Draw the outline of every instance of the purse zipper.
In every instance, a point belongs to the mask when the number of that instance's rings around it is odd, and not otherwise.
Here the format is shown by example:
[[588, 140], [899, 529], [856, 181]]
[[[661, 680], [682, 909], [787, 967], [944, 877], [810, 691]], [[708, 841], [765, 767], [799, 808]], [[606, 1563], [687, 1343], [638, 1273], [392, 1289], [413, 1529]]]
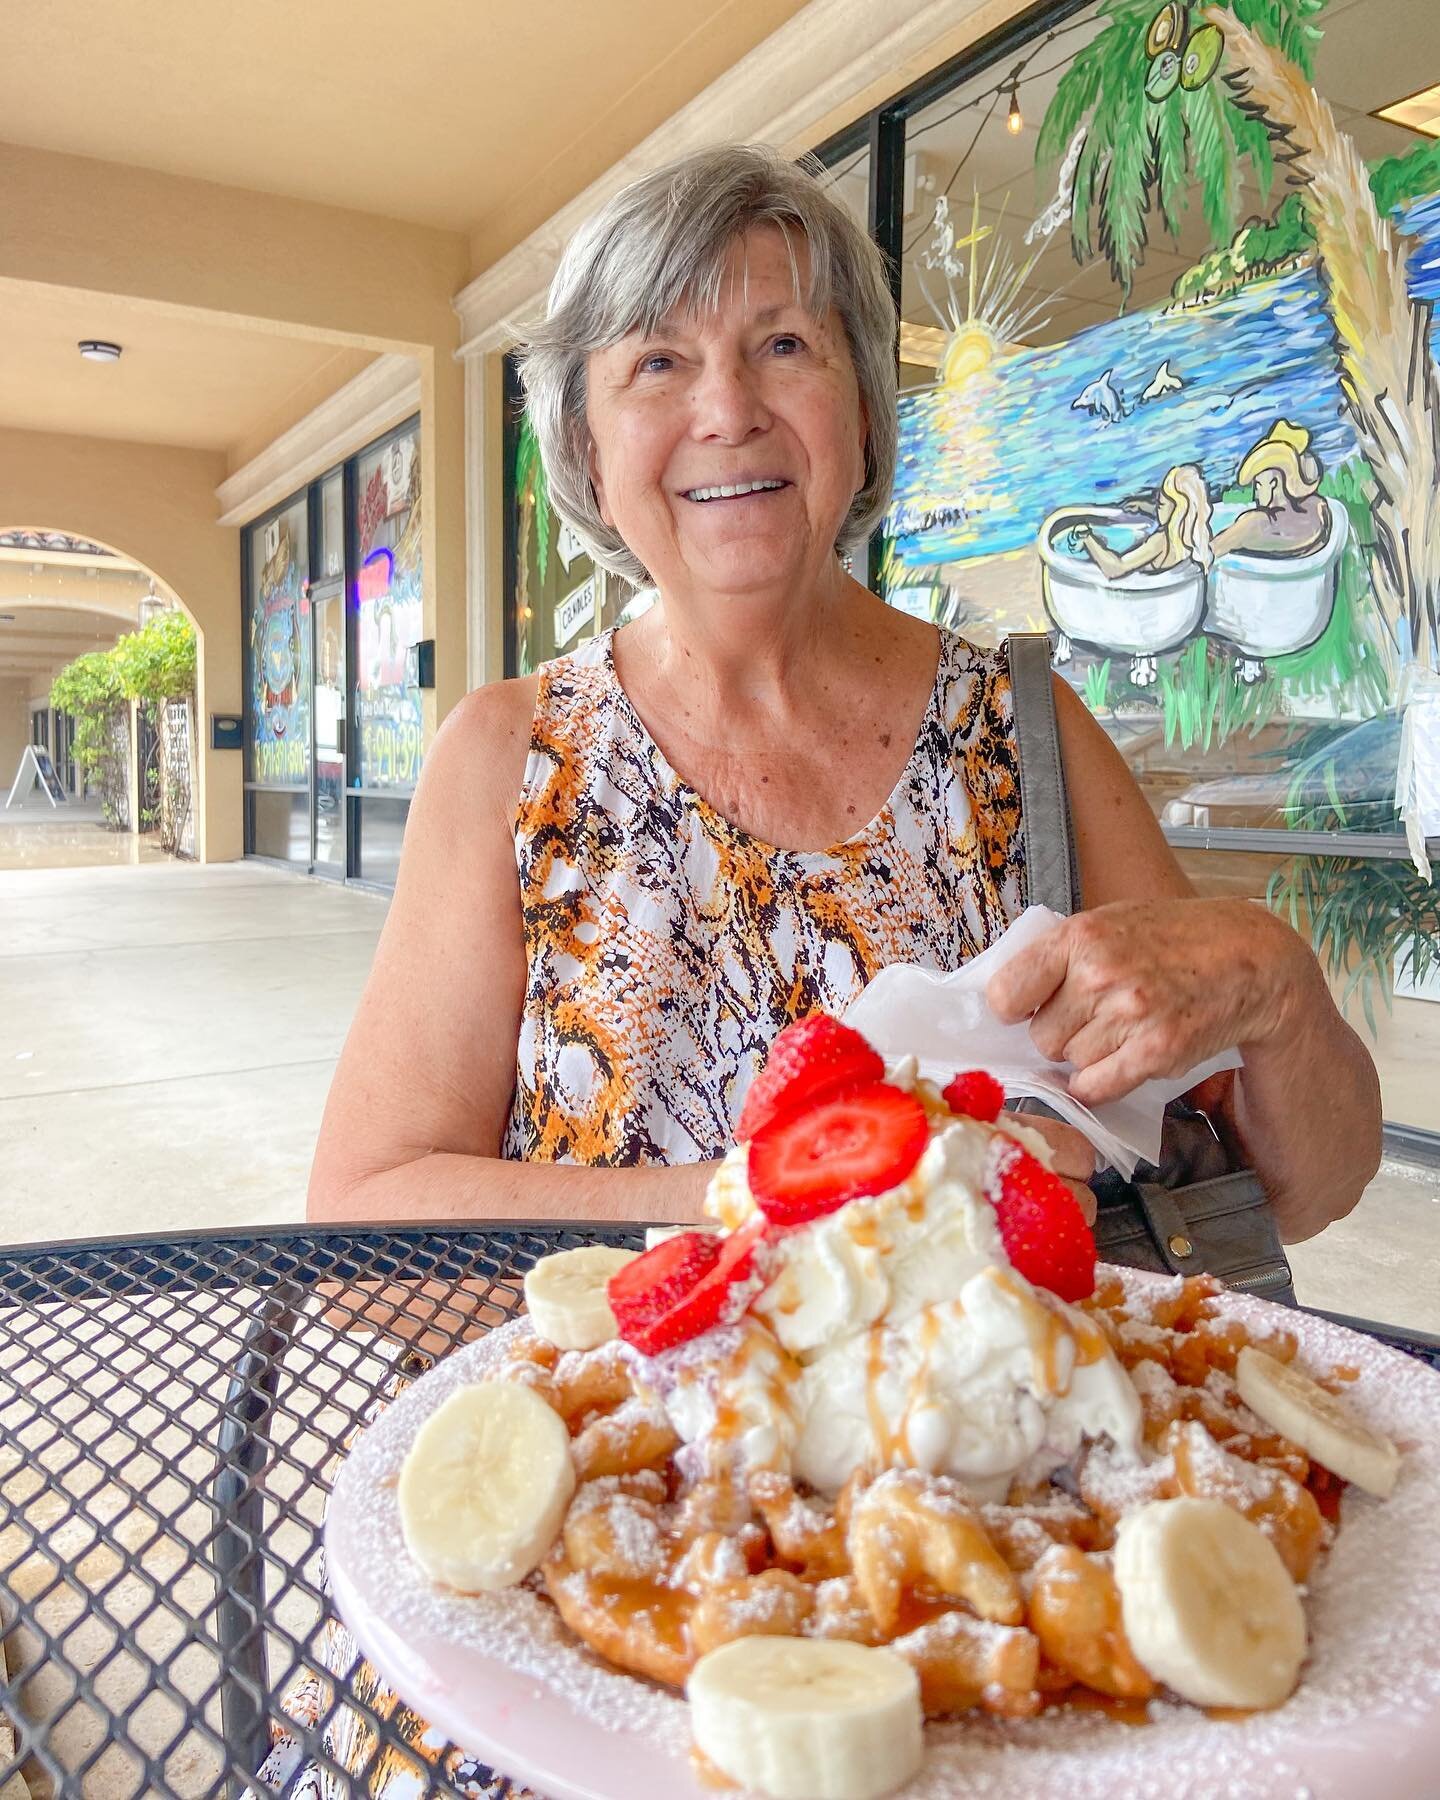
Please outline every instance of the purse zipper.
[[1226, 1284], [1233, 1289], [1249, 1292], [1253, 1292], [1277, 1286], [1287, 1285], [1293, 1281], [1293, 1273], [1286, 1264], [1279, 1268], [1270, 1268], [1256, 1275], [1229, 1279]]

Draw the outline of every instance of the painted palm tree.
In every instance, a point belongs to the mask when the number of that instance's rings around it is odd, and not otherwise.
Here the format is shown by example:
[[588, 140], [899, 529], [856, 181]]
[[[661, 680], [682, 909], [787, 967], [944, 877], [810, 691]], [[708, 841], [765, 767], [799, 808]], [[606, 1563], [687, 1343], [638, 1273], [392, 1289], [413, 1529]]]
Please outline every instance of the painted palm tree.
[[1378, 215], [1362, 160], [1309, 80], [1324, 0], [1234, 0], [1231, 7], [1207, 6], [1190, 20], [1177, 0], [1155, 12], [1155, 0], [1106, 0], [1100, 10], [1109, 22], [1064, 75], [1042, 125], [1038, 159], [1054, 164], [1081, 138], [1070, 195], [1072, 245], [1081, 262], [1101, 251], [1127, 294], [1156, 212], [1173, 236], [1189, 193], [1198, 186], [1214, 243], [1227, 243], [1238, 223], [1239, 171], [1247, 162], [1267, 195], [1279, 163], [1298, 193], [1316, 241], [1317, 264], [1340, 363], [1343, 401], [1375, 481], [1371, 575], [1379, 608], [1398, 653], [1404, 633], [1416, 662], [1432, 670], [1440, 660], [1440, 522], [1433, 499], [1440, 486], [1440, 382], [1429, 348], [1430, 307], [1409, 299], [1403, 251], [1390, 222]]
[[524, 628], [530, 618], [529, 575], [529, 549], [532, 530], [536, 540], [536, 564], [540, 582], [544, 582], [548, 566], [551, 520], [547, 478], [533, 426], [527, 412], [522, 413], [516, 439], [514, 477], [514, 487], [518, 515], [516, 567], [517, 581], [516, 609], [522, 652], [526, 635]]

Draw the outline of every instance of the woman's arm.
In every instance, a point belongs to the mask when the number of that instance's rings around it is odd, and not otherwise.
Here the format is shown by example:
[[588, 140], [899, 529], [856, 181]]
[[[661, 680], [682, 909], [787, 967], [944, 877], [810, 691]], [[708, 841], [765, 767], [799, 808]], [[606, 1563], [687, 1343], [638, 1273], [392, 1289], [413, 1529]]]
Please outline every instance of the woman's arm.
[[1057, 711], [1085, 907], [1033, 952], [999, 972], [989, 987], [990, 1003], [1007, 1019], [1033, 1016], [1032, 1035], [1045, 1054], [1074, 1061], [1076, 1097], [1095, 1104], [1124, 1094], [1149, 1077], [1175, 1075], [1232, 1044], [1239, 1044], [1246, 1066], [1230, 1083], [1207, 1084], [1205, 1095], [1271, 1195], [1283, 1235], [1293, 1241], [1312, 1235], [1353, 1208], [1379, 1164], [1382, 1125], [1378, 1079], [1368, 1052], [1334, 1006], [1316, 959], [1295, 932], [1256, 902], [1196, 899], [1123, 759], [1067, 684], [1056, 680]]
[[1149, 568], [1163, 557], [1165, 550], [1164, 534], [1156, 531], [1123, 554], [1118, 554], [1097, 537], [1089, 527], [1080, 530], [1081, 542], [1085, 550], [1107, 579], [1118, 580], [1128, 574]]
[[709, 1170], [702, 1164], [672, 1169], [612, 1170], [504, 1162], [498, 1155], [514, 1083], [525, 961], [512, 817], [522, 783], [534, 703], [534, 683], [500, 683], [467, 695], [436, 736], [412, 804], [397, 886], [373, 966], [339, 1061], [324, 1115], [309, 1186], [309, 1217], [334, 1221], [564, 1217], [690, 1220], [698, 1217]]

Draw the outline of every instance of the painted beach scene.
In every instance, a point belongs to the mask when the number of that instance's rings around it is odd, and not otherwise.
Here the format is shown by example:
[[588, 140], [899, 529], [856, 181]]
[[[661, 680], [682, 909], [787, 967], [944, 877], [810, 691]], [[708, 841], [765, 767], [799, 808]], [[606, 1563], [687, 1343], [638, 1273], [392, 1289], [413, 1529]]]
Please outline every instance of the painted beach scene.
[[[1363, 8], [1308, 0], [1237, 0], [1228, 7], [1108, 0], [1038, 39], [1022, 60], [910, 127], [917, 204], [904, 267], [899, 467], [884, 539], [883, 581], [891, 603], [990, 643], [1023, 630], [1051, 632], [1056, 665], [1131, 755], [1152, 741], [1190, 772], [1259, 776], [1269, 798], [1245, 824], [1297, 822], [1283, 798], [1306, 752], [1367, 724], [1389, 792], [1367, 795], [1372, 828], [1399, 831], [1395, 719], [1415, 694], [1426, 705], [1440, 658], [1440, 387], [1434, 307], [1440, 296], [1440, 140], [1361, 116], [1353, 71]], [[1336, 782], [1323, 805], [1299, 809], [1310, 826], [1352, 828]], [[926, 133], [963, 153], [926, 167]], [[1435, 20], [1413, 9], [1421, 40], [1440, 38]], [[1166, 823], [1191, 823], [1182, 804]]]

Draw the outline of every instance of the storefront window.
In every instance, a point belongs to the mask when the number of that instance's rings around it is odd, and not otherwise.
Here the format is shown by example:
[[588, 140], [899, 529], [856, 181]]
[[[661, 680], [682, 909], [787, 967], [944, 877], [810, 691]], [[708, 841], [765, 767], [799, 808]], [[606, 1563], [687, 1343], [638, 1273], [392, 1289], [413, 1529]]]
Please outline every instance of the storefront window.
[[357, 526], [355, 718], [358, 756], [354, 779], [361, 788], [413, 789], [421, 765], [423, 730], [416, 648], [424, 634], [421, 544], [421, 476], [418, 429], [410, 427], [359, 458], [356, 469]]
[[308, 589], [309, 560], [307, 503], [303, 495], [271, 518], [251, 528], [248, 535], [248, 584], [245, 639], [246, 665], [246, 764], [249, 849], [254, 853], [308, 866], [310, 801], [311, 659]]
[[412, 422], [323, 477], [278, 512], [245, 532], [246, 852], [290, 862], [315, 874], [393, 886], [409, 803], [422, 760], [423, 732], [417, 647], [424, 632], [418, 427]]
[[328, 579], [343, 576], [345, 564], [344, 535], [344, 484], [343, 471], [337, 469], [320, 484], [320, 534], [318, 579]]
[[[1354, 33], [1338, 20], [1288, 44], [1303, 64], [1264, 87], [1279, 115], [1258, 120], [1237, 105], [1234, 57], [1218, 27], [1183, 8], [1086, 8], [1021, 44], [906, 119], [900, 465], [882, 560], [882, 590], [892, 603], [991, 645], [1014, 631], [1051, 631], [1058, 666], [1121, 750], [1201, 890], [1253, 892], [1311, 931], [1342, 998], [1372, 1021], [1390, 1118], [1440, 1129], [1440, 1089], [1421, 1105], [1402, 1045], [1431, 1024], [1440, 899], [1406, 856], [1396, 799], [1406, 662], [1417, 631], [1433, 637], [1440, 572], [1433, 443], [1420, 379], [1402, 396], [1377, 371], [1409, 365], [1440, 290], [1440, 144], [1362, 116], [1367, 183], [1340, 222], [1295, 183], [1333, 176], [1352, 146], [1297, 143], [1286, 96], [1318, 89], [1346, 119], [1370, 110], [1354, 86]], [[1399, 233], [1409, 306], [1386, 313], [1383, 221]], [[1365, 31], [1404, 33], [1399, 5], [1375, 0]], [[1417, 757], [1440, 759], [1424, 708], [1410, 708]], [[1272, 141], [1283, 133], [1302, 154], [1288, 181], [1278, 179]]]
[[506, 624], [506, 673], [527, 675], [544, 662], [573, 648], [616, 620], [606, 614], [607, 601], [613, 609], [624, 585], [606, 580], [569, 526], [562, 523], [549, 504], [546, 476], [533, 430], [523, 413], [519, 385], [511, 360], [507, 357], [507, 560], [513, 573], [509, 588]]

